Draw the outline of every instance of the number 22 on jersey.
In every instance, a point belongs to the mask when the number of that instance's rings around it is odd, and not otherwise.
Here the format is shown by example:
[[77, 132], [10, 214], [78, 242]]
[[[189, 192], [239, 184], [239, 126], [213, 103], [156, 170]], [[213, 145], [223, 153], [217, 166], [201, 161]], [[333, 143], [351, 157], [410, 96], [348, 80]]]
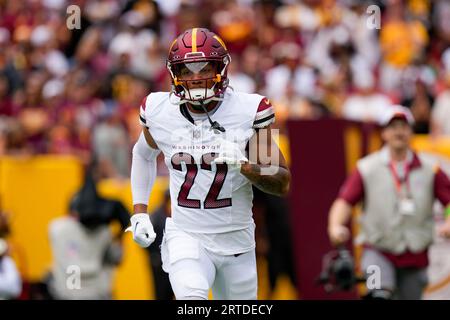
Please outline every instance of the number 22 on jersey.
[[[188, 199], [189, 193], [195, 182], [195, 179], [198, 173], [199, 165], [195, 162], [194, 158], [190, 153], [180, 152], [172, 155], [171, 162], [172, 166], [175, 170], [182, 171], [182, 162], [186, 165], [187, 170], [183, 184], [182, 183], [177, 199], [178, 206], [189, 208], [196, 209], [201, 209], [201, 200], [197, 199]], [[206, 209], [214, 209], [228, 207], [232, 205], [232, 198], [226, 198], [218, 199], [221, 190], [228, 172], [228, 166], [225, 164], [216, 164], [216, 172], [210, 188], [203, 202], [203, 207]], [[212, 171], [212, 163], [214, 159], [218, 157], [218, 153], [207, 153], [202, 155], [200, 163], [200, 169], [205, 170]]]

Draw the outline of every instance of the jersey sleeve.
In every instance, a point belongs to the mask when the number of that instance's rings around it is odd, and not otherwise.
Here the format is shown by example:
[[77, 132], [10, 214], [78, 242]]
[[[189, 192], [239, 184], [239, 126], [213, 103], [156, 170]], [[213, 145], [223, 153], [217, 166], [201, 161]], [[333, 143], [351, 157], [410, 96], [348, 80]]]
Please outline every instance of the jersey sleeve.
[[362, 177], [359, 171], [355, 170], [346, 180], [339, 190], [339, 194], [338, 198], [342, 199], [351, 205], [355, 205], [359, 202], [364, 199], [364, 186]]
[[434, 186], [434, 193], [436, 198], [440, 201], [443, 206], [449, 206], [450, 204], [450, 181], [446, 174], [439, 168], [438, 167], [435, 173]]
[[260, 102], [257, 109], [254, 122], [252, 127], [255, 129], [261, 129], [266, 127], [270, 125], [275, 122], [275, 115], [274, 108], [268, 99], [264, 97]]
[[148, 126], [145, 113], [147, 100], [148, 96], [146, 96], [142, 101], [140, 107], [139, 122], [140, 124], [148, 129]]

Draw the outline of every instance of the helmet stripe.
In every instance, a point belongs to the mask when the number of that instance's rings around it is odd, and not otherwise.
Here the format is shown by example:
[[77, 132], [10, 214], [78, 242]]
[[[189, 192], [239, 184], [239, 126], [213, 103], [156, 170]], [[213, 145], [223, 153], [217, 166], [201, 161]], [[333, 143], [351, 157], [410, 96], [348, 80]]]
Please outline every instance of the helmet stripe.
[[197, 52], [197, 28], [193, 28], [192, 31], [192, 37], [191, 35], [192, 43], [192, 52]]
[[227, 50], [227, 49], [225, 45], [225, 44], [221, 38], [216, 35], [215, 34], [213, 38], [214, 38], [222, 45], [225, 50]]

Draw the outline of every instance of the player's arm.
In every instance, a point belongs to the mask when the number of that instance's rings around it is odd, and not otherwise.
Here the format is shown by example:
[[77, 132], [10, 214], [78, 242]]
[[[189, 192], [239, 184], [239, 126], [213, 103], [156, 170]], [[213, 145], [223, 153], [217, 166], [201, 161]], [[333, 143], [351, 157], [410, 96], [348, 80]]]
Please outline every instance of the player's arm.
[[148, 201], [149, 197], [156, 175], [157, 166], [156, 159], [160, 151], [157, 146], [147, 127], [143, 127], [142, 133], [135, 145], [133, 149], [132, 158], [131, 177], [131, 181], [133, 201], [133, 213], [147, 213]]
[[133, 209], [134, 213], [130, 220], [132, 225], [125, 231], [132, 231], [134, 240], [141, 246], [146, 248], [153, 242], [156, 236], [147, 211], [148, 200], [157, 174], [157, 157], [160, 151], [157, 147], [155, 142], [147, 128], [148, 127], [144, 127], [142, 132], [132, 151], [131, 180], [131, 184], [133, 203]]
[[333, 203], [329, 213], [328, 226], [328, 233], [330, 240], [332, 244], [337, 246], [342, 244], [346, 242], [350, 237], [350, 232], [346, 226], [350, 220], [351, 217], [352, 207], [348, 202], [341, 198], [337, 198]]
[[444, 207], [445, 222], [438, 227], [438, 232], [439, 236], [443, 237], [450, 238], [450, 180], [443, 170], [437, 167], [435, 171], [434, 186], [434, 192], [435, 196], [441, 203]]
[[355, 170], [346, 180], [340, 189], [338, 198], [333, 203], [329, 212], [328, 227], [328, 235], [330, 240], [333, 245], [338, 246], [343, 244], [349, 240], [350, 236], [350, 231], [347, 227], [348, 222], [351, 220], [352, 211], [352, 207], [362, 200], [364, 197], [364, 186], [361, 174], [358, 170]]
[[[259, 129], [249, 142], [249, 155], [250, 161], [241, 165], [241, 173], [256, 187], [262, 191], [271, 194], [279, 196], [283, 196], [287, 194], [289, 190], [291, 175], [285, 159], [278, 146], [273, 139], [271, 133], [271, 127], [270, 125], [265, 128]], [[256, 163], [251, 160], [256, 158]]]

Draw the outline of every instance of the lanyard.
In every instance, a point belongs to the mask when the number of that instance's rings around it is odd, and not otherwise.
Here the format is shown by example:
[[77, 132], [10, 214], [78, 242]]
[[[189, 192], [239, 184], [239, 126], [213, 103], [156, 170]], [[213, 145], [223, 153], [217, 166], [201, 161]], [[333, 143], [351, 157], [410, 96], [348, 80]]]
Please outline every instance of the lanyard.
[[402, 182], [405, 182], [407, 191], [407, 195], [411, 194], [410, 193], [410, 190], [408, 177], [409, 177], [410, 168], [407, 162], [408, 161], [405, 161], [404, 170], [404, 177], [403, 181], [400, 179], [393, 161], [391, 161], [389, 165], [391, 172], [393, 176], [397, 193], [400, 197], [401, 193], [401, 188]]

